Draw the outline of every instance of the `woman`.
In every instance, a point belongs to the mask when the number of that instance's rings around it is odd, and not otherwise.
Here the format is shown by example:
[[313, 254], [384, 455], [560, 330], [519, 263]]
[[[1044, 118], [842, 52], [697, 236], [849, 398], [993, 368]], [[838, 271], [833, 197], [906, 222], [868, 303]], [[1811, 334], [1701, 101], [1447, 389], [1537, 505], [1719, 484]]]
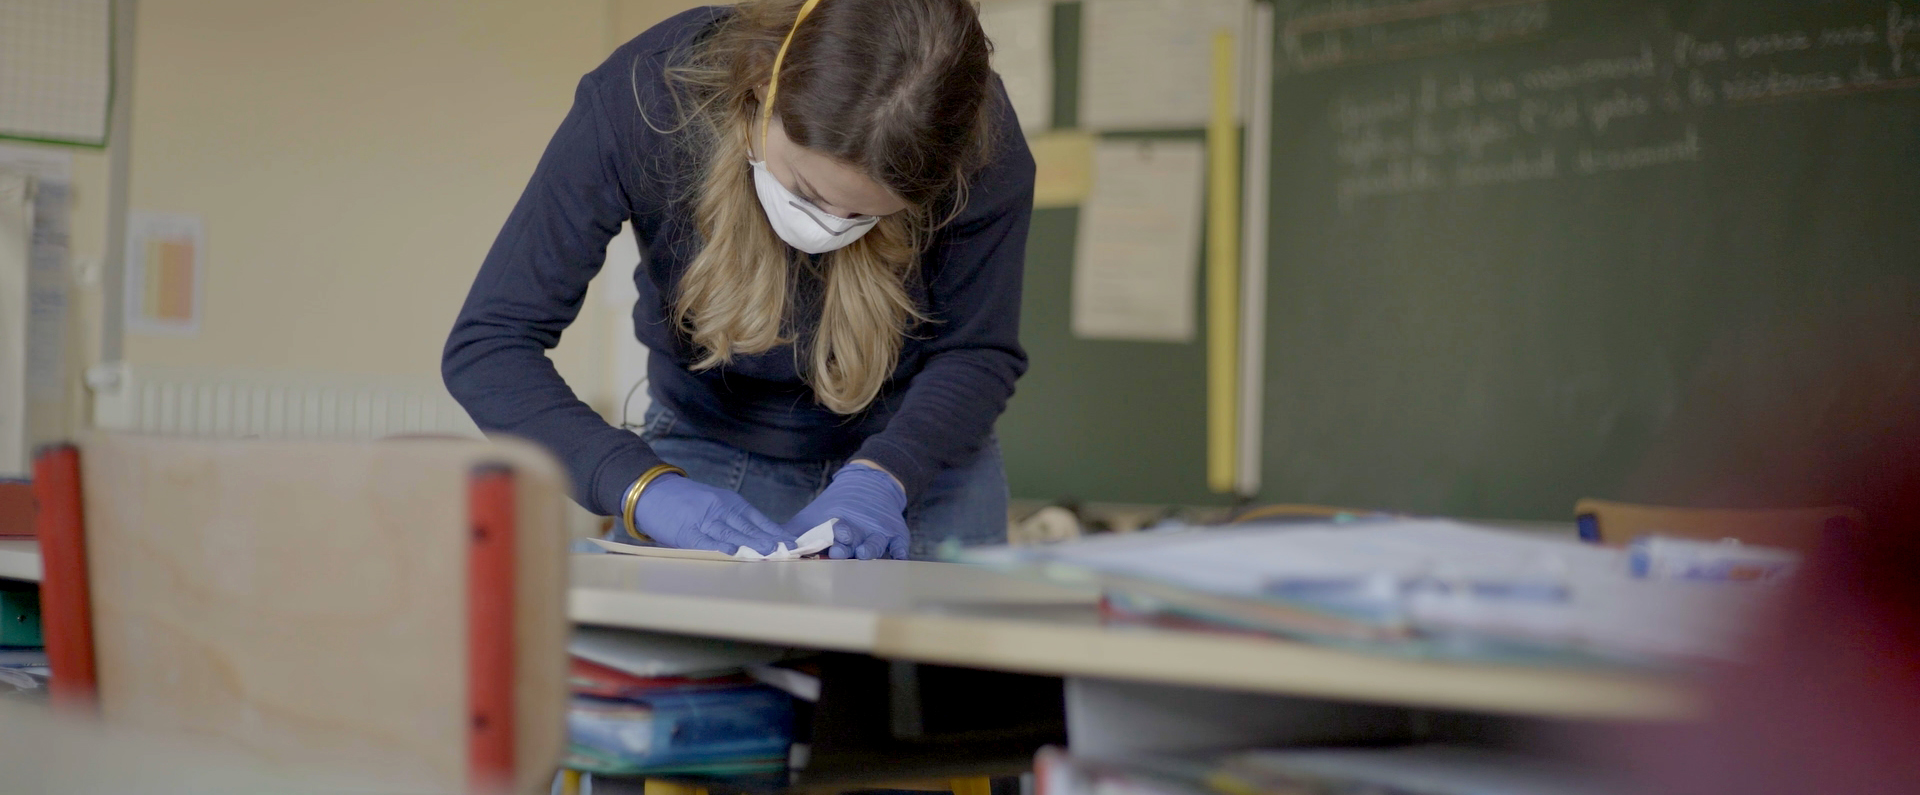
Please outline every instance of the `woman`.
[[[630, 41], [581, 81], [574, 103], [484, 263], [444, 350], [446, 385], [484, 430], [535, 439], [569, 467], [581, 505], [663, 545], [733, 552], [743, 545], [764, 553], [829, 519], [837, 519], [831, 557], [927, 557], [948, 538], [967, 545], [1004, 539], [1007, 492], [991, 428], [1027, 364], [1016, 329], [1034, 166], [988, 59], [990, 49], [970, 0], [752, 0], [738, 6], [687, 11]], [[640, 435], [610, 426], [574, 396], [544, 355], [576, 315], [609, 241], [623, 222], [632, 222], [645, 257], [636, 274], [635, 334], [651, 350], [648, 387], [654, 402]]]

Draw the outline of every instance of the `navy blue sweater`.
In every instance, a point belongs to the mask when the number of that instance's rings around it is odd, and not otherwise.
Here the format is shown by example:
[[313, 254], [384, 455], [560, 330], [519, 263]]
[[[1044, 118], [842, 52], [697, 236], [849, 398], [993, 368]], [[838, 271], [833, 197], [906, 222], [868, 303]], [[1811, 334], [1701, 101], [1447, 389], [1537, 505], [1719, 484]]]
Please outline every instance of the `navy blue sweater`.
[[[910, 329], [895, 369], [876, 401], [862, 414], [838, 415], [818, 404], [797, 367], [794, 347], [785, 346], [698, 373], [690, 369], [700, 354], [670, 318], [675, 287], [700, 245], [685, 190], [700, 165], [671, 132], [679, 121], [663, 71], [729, 10], [704, 7], [680, 14], [627, 43], [580, 81], [574, 101], [478, 273], [444, 349], [442, 368], [446, 386], [484, 431], [529, 438], [555, 453], [569, 469], [579, 503], [598, 514], [617, 514], [624, 489], [660, 460], [636, 434], [610, 425], [574, 395], [545, 355], [576, 316], [611, 238], [631, 220], [644, 258], [633, 277], [640, 296], [633, 310], [634, 334], [650, 349], [649, 392], [697, 434], [752, 452], [789, 459], [870, 458], [894, 473], [915, 497], [939, 470], [964, 462], [983, 445], [1027, 363], [1018, 341], [1018, 314], [1035, 167], [1011, 109], [1001, 111], [993, 162], [973, 178], [965, 209], [933, 238], [907, 288], [931, 320]], [[805, 342], [818, 314], [819, 282], [796, 254], [792, 326]]]

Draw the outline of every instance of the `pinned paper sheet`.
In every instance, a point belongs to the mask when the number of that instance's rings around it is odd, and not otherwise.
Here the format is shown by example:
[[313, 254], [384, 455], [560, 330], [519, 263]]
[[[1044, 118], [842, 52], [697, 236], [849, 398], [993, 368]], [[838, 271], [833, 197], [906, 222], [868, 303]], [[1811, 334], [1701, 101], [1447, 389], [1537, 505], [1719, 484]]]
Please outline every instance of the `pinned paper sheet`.
[[1196, 129], [1205, 126], [1210, 118], [1212, 95], [1206, 89], [1212, 78], [1214, 36], [1221, 31], [1245, 30], [1250, 6], [1245, 0], [1088, 0], [1083, 5], [1079, 125], [1096, 130]]
[[198, 215], [134, 211], [129, 217], [125, 286], [126, 327], [130, 332], [142, 334], [191, 336], [197, 334], [203, 314], [206, 240], [202, 219]]
[[992, 66], [1001, 79], [1022, 129], [1031, 132], [1045, 130], [1052, 126], [1054, 69], [1052, 48], [1053, 30], [1053, 3], [1049, 0], [994, 0], [980, 6], [979, 17], [982, 28], [992, 43]]
[[740, 547], [731, 555], [717, 551], [634, 545], [593, 538], [587, 539], [609, 552], [639, 556], [718, 561], [738, 561], [761, 560], [776, 561], [795, 560], [822, 552], [833, 544], [833, 528], [839, 519], [830, 519], [804, 533], [796, 539], [796, 546], [790, 550], [783, 541], [771, 554], [763, 555], [745, 546]]
[[1079, 338], [1175, 342], [1189, 342], [1195, 337], [1195, 285], [1200, 249], [1204, 145], [1192, 140], [1102, 140], [1095, 148], [1092, 192], [1081, 212], [1072, 277], [1071, 330]]

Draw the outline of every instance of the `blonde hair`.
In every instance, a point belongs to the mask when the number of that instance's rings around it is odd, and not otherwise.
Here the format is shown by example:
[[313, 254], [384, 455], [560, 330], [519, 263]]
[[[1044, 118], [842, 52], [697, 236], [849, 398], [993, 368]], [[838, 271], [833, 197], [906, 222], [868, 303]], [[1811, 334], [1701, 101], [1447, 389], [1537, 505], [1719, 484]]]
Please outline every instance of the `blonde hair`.
[[[681, 118], [675, 130], [700, 168], [687, 196], [702, 245], [683, 275], [672, 301], [675, 321], [702, 353], [694, 368], [709, 369], [798, 340], [789, 327], [791, 273], [796, 257], [772, 231], [753, 187], [748, 162], [757, 106], [754, 89], [768, 81], [781, 42], [792, 36], [773, 107], [793, 141], [860, 169], [908, 203], [907, 210], [882, 218], [858, 241], [812, 260], [824, 286], [818, 322], [802, 372], [819, 403], [839, 414], [859, 413], [872, 403], [894, 370], [910, 326], [928, 320], [906, 289], [930, 236], [964, 204], [965, 176], [984, 162], [988, 135], [986, 41], [968, 0], [825, 0], [803, 26], [794, 24], [802, 0], [759, 0], [742, 4], [667, 70]], [[889, 55], [926, 58], [917, 68], [871, 77], [872, 70], [887, 71]], [[973, 76], [978, 86], [948, 84], [957, 60], [960, 81]], [[958, 115], [968, 122], [958, 136], [945, 122]], [[848, 53], [847, 36], [868, 47], [868, 53]], [[875, 95], [855, 102], [849, 117], [848, 92]], [[926, 24], [918, 31], [899, 22]], [[956, 22], [964, 35], [951, 35]]]

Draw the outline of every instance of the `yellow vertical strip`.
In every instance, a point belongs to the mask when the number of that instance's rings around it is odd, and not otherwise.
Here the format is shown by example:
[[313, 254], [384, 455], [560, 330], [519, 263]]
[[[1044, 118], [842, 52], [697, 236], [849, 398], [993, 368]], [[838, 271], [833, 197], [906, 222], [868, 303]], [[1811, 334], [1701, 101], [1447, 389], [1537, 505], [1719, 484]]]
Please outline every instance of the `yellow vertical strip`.
[[1236, 484], [1237, 439], [1239, 264], [1239, 156], [1238, 127], [1235, 115], [1235, 76], [1239, 67], [1234, 51], [1235, 33], [1223, 28], [1213, 39], [1212, 112], [1206, 136], [1209, 164], [1207, 220], [1208, 396], [1208, 485], [1213, 492], [1231, 492]]

